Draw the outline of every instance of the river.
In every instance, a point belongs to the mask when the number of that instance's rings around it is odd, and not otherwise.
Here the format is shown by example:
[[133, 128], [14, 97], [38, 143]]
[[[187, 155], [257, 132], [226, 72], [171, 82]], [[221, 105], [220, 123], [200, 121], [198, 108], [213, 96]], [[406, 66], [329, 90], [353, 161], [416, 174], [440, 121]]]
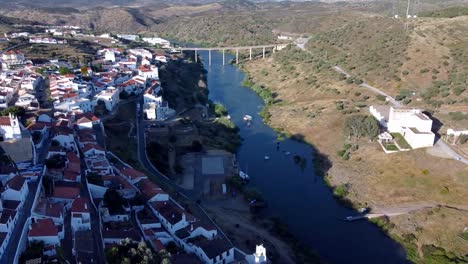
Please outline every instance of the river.
[[[241, 168], [248, 171], [251, 180], [249, 184], [261, 192], [268, 203], [268, 207], [265, 213], [267, 217], [278, 217], [289, 226], [290, 231], [300, 239], [309, 245], [327, 262], [332, 263], [407, 263], [403, 248], [388, 237], [374, 225], [366, 221], [347, 222], [343, 221], [344, 217], [357, 214], [356, 212], [344, 206], [334, 199], [329, 188], [325, 185], [321, 177], [317, 176], [314, 170], [311, 153], [315, 150], [309, 145], [289, 139], [281, 141], [279, 152], [276, 147], [277, 134], [274, 130], [264, 123], [258, 113], [263, 107], [262, 99], [249, 89], [242, 86], [245, 74], [233, 65], [222, 65], [222, 53], [212, 52], [212, 65], [208, 66], [208, 56], [207, 52], [201, 52], [208, 75], [209, 96], [213, 101], [221, 103], [226, 106], [234, 122], [240, 129], [240, 133], [244, 141], [237, 154]], [[292, 156], [297, 154], [306, 158], [306, 165], [302, 168], [295, 163]], [[252, 126], [247, 127], [242, 119], [245, 114], [253, 116]], [[226, 54], [226, 62], [234, 57]], [[286, 156], [283, 151], [291, 152], [291, 156]], [[265, 155], [269, 156], [270, 160], [264, 161]]]

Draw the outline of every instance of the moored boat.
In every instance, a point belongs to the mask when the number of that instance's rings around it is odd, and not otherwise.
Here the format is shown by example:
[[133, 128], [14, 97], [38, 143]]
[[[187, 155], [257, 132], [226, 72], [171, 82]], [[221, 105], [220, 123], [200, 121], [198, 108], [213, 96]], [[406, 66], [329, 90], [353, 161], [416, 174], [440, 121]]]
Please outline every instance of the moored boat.
[[251, 121], [252, 120], [252, 116], [248, 115], [245, 115], [243, 118], [244, 121]]

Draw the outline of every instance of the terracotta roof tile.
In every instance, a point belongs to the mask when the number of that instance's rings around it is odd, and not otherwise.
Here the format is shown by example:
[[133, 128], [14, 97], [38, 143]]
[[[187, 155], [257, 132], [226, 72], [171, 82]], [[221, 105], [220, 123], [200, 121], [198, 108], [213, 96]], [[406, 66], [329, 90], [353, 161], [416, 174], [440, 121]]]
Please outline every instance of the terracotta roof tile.
[[58, 236], [58, 229], [54, 224], [53, 220], [49, 218], [45, 218], [47, 219], [38, 219], [36, 223], [31, 224], [31, 229], [29, 232], [28, 236], [31, 237], [52, 236]]
[[7, 182], [7, 186], [11, 189], [18, 191], [22, 188], [26, 180], [22, 177], [17, 175], [11, 179]]
[[71, 212], [85, 213], [89, 213], [89, 205], [90, 207], [89, 201], [88, 199], [79, 197], [81, 198], [76, 198], [72, 203]]

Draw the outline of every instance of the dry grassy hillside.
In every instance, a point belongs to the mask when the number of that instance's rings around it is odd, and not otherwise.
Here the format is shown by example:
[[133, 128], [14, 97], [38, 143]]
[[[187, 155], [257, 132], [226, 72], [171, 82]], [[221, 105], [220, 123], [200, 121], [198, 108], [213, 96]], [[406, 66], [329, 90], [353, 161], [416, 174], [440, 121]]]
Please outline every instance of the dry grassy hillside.
[[[467, 81], [465, 77], [468, 72], [468, 16], [463, 16], [450, 19], [446, 18], [436, 19], [417, 19], [409, 22], [381, 17], [369, 17], [367, 21], [354, 22], [337, 29], [315, 35], [308, 44], [309, 50], [322, 56], [327, 56], [328, 60], [339, 65], [355, 75], [369, 82], [398, 97], [406, 104], [422, 106], [433, 110], [445, 105], [467, 105], [466, 92]], [[411, 91], [415, 92], [414, 96]]]
[[[332, 185], [346, 191], [345, 197], [360, 207], [366, 203], [375, 208], [390, 207], [432, 202], [457, 206], [467, 206], [464, 202], [468, 194], [468, 168], [459, 162], [434, 157], [422, 150], [406, 152], [389, 155], [385, 154], [377, 143], [366, 140], [349, 140], [343, 136], [343, 126], [347, 117], [357, 113], [368, 114], [367, 106], [374, 104], [382, 104], [375, 95], [354, 84], [350, 84], [340, 78], [321, 57], [295, 49], [287, 49], [267, 59], [247, 62], [244, 67], [251, 77], [255, 89], [268, 88], [274, 96], [274, 100], [263, 113], [269, 124], [286, 134], [300, 134], [305, 136], [305, 140], [311, 143], [332, 161], [332, 167], [326, 172]], [[436, 208], [416, 212], [393, 218], [389, 221], [379, 222], [393, 237], [405, 245], [410, 259], [417, 263], [455, 263], [468, 254], [465, 241], [459, 237], [466, 223], [467, 212], [445, 208]], [[338, 152], [343, 149], [345, 144], [357, 145], [346, 159], [339, 156]]]

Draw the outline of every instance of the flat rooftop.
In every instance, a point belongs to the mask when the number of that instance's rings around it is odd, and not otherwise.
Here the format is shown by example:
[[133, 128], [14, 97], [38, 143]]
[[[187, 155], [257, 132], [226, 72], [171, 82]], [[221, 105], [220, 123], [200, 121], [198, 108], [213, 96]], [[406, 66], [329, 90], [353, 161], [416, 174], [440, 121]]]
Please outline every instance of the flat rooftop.
[[225, 174], [224, 164], [224, 160], [222, 156], [206, 156], [202, 158], [202, 173], [205, 175]]

